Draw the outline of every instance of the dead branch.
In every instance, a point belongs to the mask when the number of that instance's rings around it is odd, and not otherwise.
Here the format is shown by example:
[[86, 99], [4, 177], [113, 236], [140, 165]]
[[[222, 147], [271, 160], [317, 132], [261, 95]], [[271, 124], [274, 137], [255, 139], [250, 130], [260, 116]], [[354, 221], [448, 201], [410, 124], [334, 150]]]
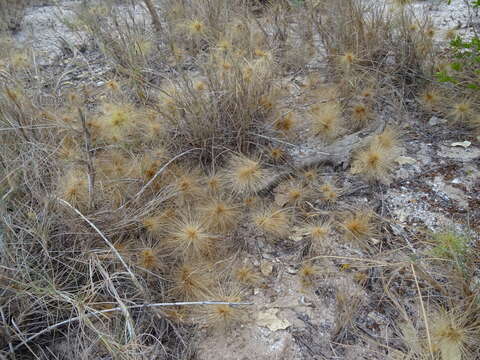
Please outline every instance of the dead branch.
[[78, 108], [79, 115], [81, 120], [82, 126], [84, 132], [85, 144], [85, 150], [87, 157], [86, 163], [87, 167], [88, 180], [89, 200], [89, 208], [91, 209], [95, 206], [94, 197], [95, 174], [94, 161], [93, 163], [91, 144], [91, 135], [86, 124], [86, 120], [85, 115], [82, 110]]
[[377, 134], [383, 131], [386, 125], [385, 121], [380, 120], [373, 123], [370, 127], [346, 136], [322, 149], [314, 155], [299, 159], [294, 163], [292, 168], [273, 177], [260, 192], [260, 195], [265, 195], [270, 192], [284, 180], [302, 170], [310, 167], [328, 164], [336, 167], [342, 165], [344, 169], [348, 167], [353, 153], [364, 146]]

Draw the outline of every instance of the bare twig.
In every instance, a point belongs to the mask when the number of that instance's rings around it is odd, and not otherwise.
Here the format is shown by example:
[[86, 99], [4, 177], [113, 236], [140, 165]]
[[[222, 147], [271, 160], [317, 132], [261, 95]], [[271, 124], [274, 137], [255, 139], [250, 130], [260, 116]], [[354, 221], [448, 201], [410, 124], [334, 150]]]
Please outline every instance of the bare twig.
[[[19, 344], [18, 344], [12, 349], [15, 351], [30, 342], [36, 338], [40, 336], [64, 325], [79, 321], [83, 318], [108, 313], [120, 311], [124, 311], [124, 308], [120, 307], [115, 308], [97, 311], [92, 312], [68, 319], [52, 325], [47, 327], [39, 332], [25, 339]], [[197, 301], [195, 302], [183, 302], [161, 303], [157, 303], [136, 305], [128, 306], [127, 309], [142, 309], [160, 307], [183, 306], [206, 305], [224, 305], [235, 306], [254, 305], [250, 302], [232, 302], [210, 301]]]
[[418, 279], [416, 275], [415, 268], [413, 264], [411, 264], [411, 268], [414, 278], [419, 296], [419, 299], [422, 311], [422, 315], [424, 319], [425, 327], [429, 348], [430, 353], [433, 360], [433, 349], [432, 344], [429, 327], [428, 320], [425, 307], [423, 301], [421, 291], [419, 286]]
[[86, 163], [87, 167], [88, 179], [89, 201], [89, 208], [92, 209], [95, 205], [94, 196], [95, 174], [94, 162], [93, 162], [91, 146], [91, 135], [86, 124], [86, 120], [85, 115], [82, 110], [78, 108], [79, 115], [81, 120], [82, 126], [84, 132], [85, 144], [85, 150], [87, 157]]

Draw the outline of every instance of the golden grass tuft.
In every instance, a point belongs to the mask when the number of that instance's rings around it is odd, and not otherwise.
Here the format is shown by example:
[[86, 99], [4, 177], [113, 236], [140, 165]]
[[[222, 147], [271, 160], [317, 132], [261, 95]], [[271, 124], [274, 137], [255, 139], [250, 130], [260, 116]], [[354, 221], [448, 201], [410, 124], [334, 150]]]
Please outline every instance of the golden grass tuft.
[[213, 198], [205, 203], [200, 209], [201, 215], [207, 228], [211, 231], [217, 233], [225, 233], [233, 229], [237, 223], [241, 214], [239, 206], [235, 204], [230, 200], [226, 200], [218, 198]]
[[342, 221], [341, 225], [344, 231], [346, 238], [350, 240], [357, 240], [361, 241], [368, 240], [376, 234], [375, 225], [373, 221], [373, 217], [371, 212], [366, 210], [360, 210], [346, 215], [344, 220]]
[[268, 175], [267, 171], [262, 166], [260, 160], [247, 157], [243, 155], [235, 155], [230, 160], [226, 173], [226, 179], [232, 190], [236, 193], [245, 195], [254, 193], [262, 189], [266, 182]]
[[58, 188], [57, 187], [58, 196], [68, 202], [73, 206], [79, 209], [84, 209], [88, 203], [89, 198], [88, 177], [87, 173], [83, 169], [75, 168], [71, 168], [59, 179]]
[[185, 263], [175, 268], [172, 273], [172, 277], [173, 285], [170, 291], [173, 296], [188, 301], [193, 301], [204, 298], [208, 292], [208, 290], [214, 286], [214, 280], [212, 275], [204, 264], [197, 262]]
[[[200, 323], [205, 326], [224, 330], [238, 323], [246, 320], [246, 310], [244, 306], [220, 305], [211, 305], [197, 308], [195, 313]], [[210, 296], [218, 301], [229, 302], [242, 302], [244, 296], [243, 293], [237, 285], [233, 283], [210, 290], [211, 295]]]
[[255, 286], [259, 284], [261, 282], [262, 278], [260, 275], [252, 266], [248, 265], [239, 265], [241, 266], [237, 266], [234, 270], [234, 278], [240, 283], [247, 286]]
[[298, 272], [299, 277], [301, 283], [303, 287], [308, 288], [314, 286], [315, 282], [321, 271], [319, 267], [312, 263], [307, 261], [303, 263]]
[[160, 260], [159, 259], [159, 253], [157, 249], [151, 248], [145, 248], [139, 252], [137, 259], [137, 262], [138, 266], [142, 268], [147, 270], [152, 271], [158, 270], [161, 264]]
[[395, 149], [388, 149], [384, 148], [378, 138], [377, 139], [373, 139], [367, 147], [357, 152], [354, 157], [351, 170], [352, 174], [358, 174], [365, 178], [368, 181], [372, 182], [376, 181], [384, 183], [390, 183], [391, 172], [395, 165], [396, 153]]
[[166, 241], [167, 246], [173, 250], [175, 254], [183, 256], [185, 258], [201, 259], [203, 257], [211, 255], [214, 236], [208, 233], [205, 224], [200, 220], [191, 215], [187, 214], [180, 217], [173, 222], [168, 232], [168, 237]]
[[311, 127], [311, 132], [314, 136], [318, 136], [326, 140], [330, 141], [339, 136], [342, 131], [343, 120], [341, 111], [340, 104], [336, 102], [330, 102], [326, 103], [320, 104], [314, 106], [310, 109]]
[[291, 217], [288, 209], [281, 208], [273, 206], [265, 206], [253, 214], [253, 222], [256, 227], [266, 233], [275, 237], [279, 237], [279, 238], [287, 236], [290, 232], [291, 221]]
[[431, 333], [433, 349], [440, 354], [442, 360], [450, 359], [455, 360], [471, 359], [472, 353], [480, 344], [480, 322], [474, 316], [479, 314], [470, 311], [460, 312], [458, 308], [448, 311], [442, 308], [431, 315], [429, 319], [429, 326]]

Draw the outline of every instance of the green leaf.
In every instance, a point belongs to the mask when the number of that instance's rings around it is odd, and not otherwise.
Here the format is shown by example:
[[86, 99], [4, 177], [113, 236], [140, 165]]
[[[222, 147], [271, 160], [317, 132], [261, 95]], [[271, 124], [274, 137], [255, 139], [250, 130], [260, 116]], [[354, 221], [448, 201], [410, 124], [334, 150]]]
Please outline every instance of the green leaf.
[[455, 80], [444, 71], [442, 71], [435, 74], [435, 77], [436, 75], [438, 81], [441, 82], [447, 82], [454, 83]]
[[450, 66], [454, 71], [462, 71], [462, 67], [463, 68], [462, 64], [458, 62], [453, 62], [455, 63], [451, 63]]

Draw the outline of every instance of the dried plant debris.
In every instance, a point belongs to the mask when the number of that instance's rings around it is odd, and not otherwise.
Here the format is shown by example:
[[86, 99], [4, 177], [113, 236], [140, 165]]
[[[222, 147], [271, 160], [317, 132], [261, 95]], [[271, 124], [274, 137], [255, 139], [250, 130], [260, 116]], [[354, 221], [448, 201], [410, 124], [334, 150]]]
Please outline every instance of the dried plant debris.
[[[0, 313], [0, 358], [24, 359], [289, 359], [410, 359], [467, 360], [480, 358], [479, 263], [480, 201], [478, 67], [478, 14], [460, 0], [431, 5], [430, 1], [284, 0], [280, 1], [164, 0], [83, 2], [20, 0], [0, 0]], [[450, 13], [468, 27], [451, 30]]]

